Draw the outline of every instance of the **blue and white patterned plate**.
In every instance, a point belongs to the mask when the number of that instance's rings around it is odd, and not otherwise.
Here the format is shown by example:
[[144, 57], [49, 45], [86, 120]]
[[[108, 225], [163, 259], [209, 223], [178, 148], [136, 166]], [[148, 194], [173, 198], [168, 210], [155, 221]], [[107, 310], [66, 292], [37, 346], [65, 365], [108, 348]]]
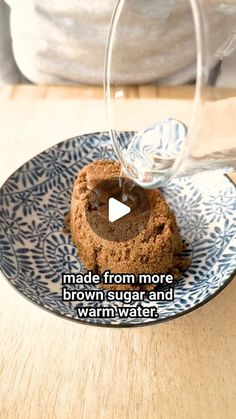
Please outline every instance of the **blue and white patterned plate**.
[[[84, 304], [61, 302], [61, 274], [66, 272], [78, 273], [84, 270], [69, 235], [63, 232], [64, 217], [68, 210], [73, 183], [78, 172], [82, 167], [96, 159], [105, 158], [114, 158], [107, 133], [93, 133], [64, 141], [33, 158], [12, 174], [2, 187], [0, 193], [0, 268], [7, 279], [18, 291], [30, 300], [50, 311], [75, 321], [98, 325], [117, 326], [133, 326], [157, 323], [175, 318], [191, 311], [208, 301], [221, 291], [230, 281], [234, 275], [236, 252], [235, 216], [236, 200], [234, 185], [220, 172], [209, 172], [178, 180], [171, 180], [164, 191], [165, 195], [177, 218], [178, 224], [192, 259], [191, 265], [175, 288], [175, 302], [156, 302], [159, 314], [159, 319], [94, 319], [78, 320], [76, 307]], [[121, 139], [125, 145], [128, 141], [132, 133], [121, 133]], [[153, 302], [145, 301], [142, 306], [153, 305]], [[93, 306], [99, 303], [85, 302], [86, 306]], [[87, 284], [80, 289], [90, 289]], [[106, 307], [113, 305], [106, 302]]]

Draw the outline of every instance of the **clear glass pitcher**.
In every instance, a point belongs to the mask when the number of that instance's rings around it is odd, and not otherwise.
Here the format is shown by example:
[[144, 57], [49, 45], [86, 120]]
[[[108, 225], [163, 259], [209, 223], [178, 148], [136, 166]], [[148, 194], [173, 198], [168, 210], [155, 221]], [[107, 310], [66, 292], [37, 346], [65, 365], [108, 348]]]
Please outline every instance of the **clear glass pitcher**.
[[[135, 181], [146, 188], [162, 186], [172, 177], [190, 175], [200, 171], [221, 168], [231, 170], [236, 167], [236, 1], [200, 0], [119, 0], [116, 5], [111, 22], [105, 61], [105, 95], [110, 134], [113, 147], [125, 173]], [[121, 134], [123, 130], [134, 131], [127, 145], [123, 143]]]

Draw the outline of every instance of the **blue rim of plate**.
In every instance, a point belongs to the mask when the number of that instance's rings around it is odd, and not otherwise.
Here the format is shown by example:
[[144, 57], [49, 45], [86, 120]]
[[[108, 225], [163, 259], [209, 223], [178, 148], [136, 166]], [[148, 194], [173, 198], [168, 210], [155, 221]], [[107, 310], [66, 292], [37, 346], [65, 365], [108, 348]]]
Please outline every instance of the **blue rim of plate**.
[[[5, 276], [4, 272], [1, 267], [0, 269], [3, 275], [6, 279], [9, 284], [21, 295], [36, 306], [40, 307], [50, 313], [68, 320], [81, 324], [93, 326], [108, 327], [116, 328], [131, 327], [138, 327], [151, 325], [163, 323], [167, 321], [173, 320], [182, 316], [190, 313], [196, 310], [204, 305], [210, 301], [218, 295], [233, 279], [236, 273], [236, 269], [231, 273], [220, 287], [202, 301], [187, 309], [182, 312], [168, 316], [168, 318], [159, 318], [155, 320], [151, 320], [146, 323], [126, 323], [122, 322], [117, 324], [107, 323], [91, 322], [86, 319], [80, 320], [79, 318], [69, 317], [57, 311], [51, 309], [32, 299], [23, 293]], [[1, 187], [0, 192], [2, 191], [9, 181], [13, 175], [17, 173], [34, 159], [44, 154], [45, 155], [52, 150], [56, 149], [67, 142], [74, 140], [77, 142], [81, 142], [83, 140], [92, 136], [96, 136], [100, 138], [106, 138], [106, 142], [108, 137], [108, 132], [98, 132], [94, 133], [91, 133], [71, 138], [67, 140], [62, 141], [38, 154], [34, 157], [30, 159], [16, 170], [12, 175], [10, 175]], [[133, 133], [127, 132], [123, 132], [122, 135], [133, 135]], [[101, 156], [101, 149], [99, 152], [99, 158], [109, 157], [107, 156]], [[113, 159], [115, 157], [109, 156]], [[231, 181], [227, 178], [229, 182]]]

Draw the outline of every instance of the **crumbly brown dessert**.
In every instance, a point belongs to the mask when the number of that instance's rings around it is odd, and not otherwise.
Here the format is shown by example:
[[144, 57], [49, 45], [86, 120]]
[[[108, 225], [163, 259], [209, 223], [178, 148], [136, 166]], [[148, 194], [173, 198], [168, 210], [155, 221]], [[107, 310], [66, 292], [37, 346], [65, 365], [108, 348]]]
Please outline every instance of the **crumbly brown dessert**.
[[[150, 213], [147, 225], [137, 236], [130, 240], [118, 242], [107, 240], [97, 235], [92, 229], [87, 221], [86, 212], [90, 208], [91, 202], [91, 190], [100, 182], [105, 179], [119, 177], [121, 168], [119, 162], [113, 162], [100, 160], [92, 163], [83, 168], [79, 173], [74, 185], [72, 196], [71, 207], [69, 221], [69, 227], [72, 237], [74, 243], [78, 249], [80, 258], [87, 268], [95, 272], [102, 273], [108, 269], [114, 273], [172, 273], [177, 279], [180, 271], [186, 269], [188, 262], [179, 256], [182, 250], [182, 241], [177, 226], [175, 218], [159, 189], [146, 191], [150, 204]], [[133, 286], [115, 285], [111, 288], [118, 289], [133, 288]], [[123, 225], [123, 234], [126, 234], [124, 224]], [[154, 286], [146, 286], [145, 289], [150, 289]], [[120, 230], [118, 234], [122, 234]]]

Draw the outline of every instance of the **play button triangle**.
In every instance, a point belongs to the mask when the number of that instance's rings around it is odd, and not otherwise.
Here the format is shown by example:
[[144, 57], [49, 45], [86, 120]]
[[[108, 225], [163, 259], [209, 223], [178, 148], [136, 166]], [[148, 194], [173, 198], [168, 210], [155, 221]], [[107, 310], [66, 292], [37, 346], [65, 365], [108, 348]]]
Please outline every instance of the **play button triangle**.
[[108, 217], [110, 222], [114, 222], [119, 219], [131, 212], [131, 208], [121, 202], [114, 198], [109, 198], [108, 207]]

